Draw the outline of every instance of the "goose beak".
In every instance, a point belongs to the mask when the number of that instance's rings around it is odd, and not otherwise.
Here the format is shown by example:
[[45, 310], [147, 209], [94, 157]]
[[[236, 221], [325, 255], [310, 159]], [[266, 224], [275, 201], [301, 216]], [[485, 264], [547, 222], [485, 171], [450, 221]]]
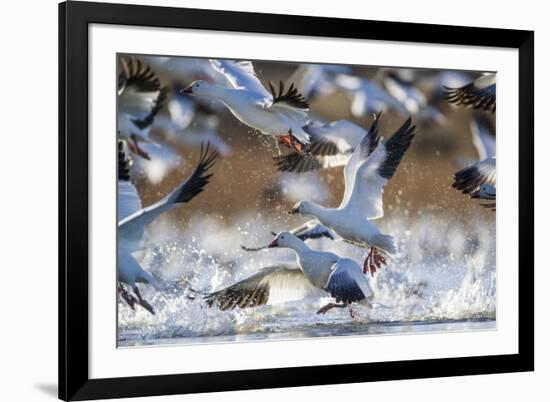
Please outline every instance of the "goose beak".
[[186, 94], [193, 94], [192, 87], [192, 85], [189, 86], [179, 92]]
[[294, 214], [298, 213], [298, 208], [293, 208], [289, 210], [288, 213], [289, 214], [291, 215]]
[[274, 239], [267, 247], [267, 248], [271, 248], [278, 247], [278, 243], [277, 239]]

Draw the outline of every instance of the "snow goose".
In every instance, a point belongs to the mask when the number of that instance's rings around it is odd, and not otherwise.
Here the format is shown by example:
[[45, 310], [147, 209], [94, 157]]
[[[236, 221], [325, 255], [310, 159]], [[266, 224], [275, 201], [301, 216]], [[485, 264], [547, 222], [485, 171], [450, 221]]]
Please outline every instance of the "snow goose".
[[288, 80], [289, 83], [294, 83], [299, 93], [306, 98], [310, 100], [317, 97], [329, 96], [337, 90], [337, 86], [335, 82], [336, 77], [341, 74], [348, 74], [352, 71], [349, 67], [340, 65], [306, 64], [300, 64]]
[[309, 143], [309, 135], [302, 129], [308, 120], [307, 113], [309, 106], [308, 102], [299, 94], [292, 83], [286, 90], [281, 81], [278, 92], [270, 82], [269, 84], [271, 93], [267, 91], [258, 78], [250, 61], [211, 60], [212, 67], [226, 78], [229, 86], [223, 86], [203, 81], [196, 81], [182, 91], [186, 94], [218, 99], [230, 110], [235, 117], [245, 124], [260, 131], [262, 134], [274, 136], [300, 154], [303, 146]]
[[370, 113], [376, 113], [390, 110], [395, 110], [399, 113], [403, 114], [407, 114], [407, 109], [403, 106], [401, 102], [372, 80], [358, 77], [347, 74], [340, 74], [335, 79], [335, 83], [340, 89], [351, 97], [351, 112], [353, 116], [360, 117], [364, 116]]
[[357, 263], [351, 259], [341, 258], [334, 253], [313, 251], [301, 240], [289, 232], [282, 232], [266, 247], [271, 248], [276, 247], [293, 249], [297, 256], [298, 267], [278, 266], [265, 268], [245, 279], [227, 288], [207, 294], [204, 298], [209, 306], [215, 305], [224, 310], [236, 308], [254, 307], [268, 303], [274, 287], [284, 288], [288, 291], [298, 291], [302, 294], [313, 293], [317, 288], [317, 295], [334, 298], [337, 303], [329, 303], [318, 310], [316, 314], [324, 314], [333, 308], [348, 308], [352, 319], [355, 315], [351, 307], [351, 303], [361, 303], [369, 306], [373, 293], [368, 280]]
[[494, 211], [496, 208], [496, 157], [492, 156], [473, 164], [455, 173], [453, 187], [465, 194], [469, 194], [471, 198], [483, 201], [488, 201], [488, 203], [481, 203], [481, 205]]
[[208, 141], [211, 146], [223, 156], [228, 156], [231, 152], [231, 148], [219, 135], [217, 131], [219, 120], [214, 110], [208, 105], [181, 93], [182, 87], [177, 83], [172, 86], [170, 93], [170, 99], [167, 103], [168, 115], [160, 115], [155, 118], [153, 129], [161, 133], [166, 140], [170, 142], [175, 142], [196, 147]]
[[417, 121], [421, 120], [436, 123], [441, 125], [445, 123], [446, 119], [444, 115], [435, 107], [429, 104], [428, 100], [424, 94], [416, 85], [414, 79], [415, 74], [413, 70], [405, 69], [403, 70], [391, 71], [386, 74], [384, 80], [384, 84], [389, 93], [402, 103], [402, 104], [410, 114], [414, 115]]
[[119, 138], [126, 140], [132, 152], [146, 159], [150, 159], [149, 155], [139, 147], [139, 142], [149, 142], [149, 130], [155, 117], [161, 109], [166, 97], [166, 89], [161, 87], [160, 81], [151, 68], [139, 59], [131, 57], [120, 57], [120, 71], [118, 79], [118, 127]]
[[302, 155], [293, 153], [274, 157], [275, 165], [279, 171], [302, 173], [321, 169], [344, 166], [351, 156], [354, 150], [360, 143], [367, 131], [361, 127], [347, 120], [340, 120], [327, 123], [323, 123], [317, 122], [306, 125], [304, 129], [310, 136], [310, 143], [304, 149], [306, 155]]
[[[214, 151], [210, 154], [208, 145], [202, 149], [199, 162], [192, 175], [157, 203], [144, 208], [141, 207], [141, 201], [137, 192], [130, 180], [128, 164], [125, 158], [123, 143], [119, 141], [118, 194], [118, 278], [119, 282], [118, 289], [122, 297], [132, 309], [137, 304], [154, 314], [152, 306], [142, 298], [136, 283], [145, 283], [151, 285], [158, 290], [164, 289], [163, 284], [142, 268], [132, 253], [141, 250], [145, 228], [163, 213], [191, 200], [201, 192], [212, 174], [206, 174], [212, 166], [217, 155]], [[123, 284], [130, 286], [134, 294], [130, 294], [125, 288]]]
[[494, 132], [489, 126], [487, 121], [479, 116], [475, 116], [470, 125], [471, 129], [473, 143], [478, 153], [478, 161], [468, 163], [468, 166], [455, 173], [453, 187], [465, 194], [469, 194], [471, 198], [489, 202], [482, 202], [481, 205], [494, 211], [496, 207], [496, 146]]
[[341, 205], [337, 208], [327, 208], [309, 201], [302, 201], [295, 205], [289, 212], [313, 216], [348, 242], [363, 247], [371, 248], [363, 265], [364, 273], [370, 271], [371, 275], [386, 262], [384, 256], [378, 252], [381, 250], [387, 254], [392, 254], [396, 252], [393, 238], [389, 235], [382, 234], [372, 220], [383, 217], [383, 203], [382, 196], [384, 187], [394, 174], [400, 162], [411, 143], [414, 136], [414, 126], [411, 126], [410, 116], [386, 143], [381, 142], [378, 136], [378, 116], [344, 168], [345, 190]]
[[473, 81], [461, 87], [455, 88], [444, 87], [444, 97], [451, 103], [457, 105], [463, 105], [475, 109], [487, 111], [494, 113], [496, 109], [496, 74], [486, 74], [477, 78]]

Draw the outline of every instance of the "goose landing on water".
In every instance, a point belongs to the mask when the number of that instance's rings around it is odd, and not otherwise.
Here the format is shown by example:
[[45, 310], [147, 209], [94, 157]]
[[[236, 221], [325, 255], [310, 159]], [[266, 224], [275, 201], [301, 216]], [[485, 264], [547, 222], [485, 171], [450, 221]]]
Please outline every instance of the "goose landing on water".
[[340, 257], [333, 253], [316, 251], [312, 250], [301, 240], [289, 232], [282, 232], [269, 244], [268, 248], [289, 248], [295, 251], [297, 258], [297, 265], [279, 265], [265, 268], [250, 276], [226, 288], [202, 296], [209, 307], [216, 306], [223, 310], [255, 307], [269, 303], [272, 292], [284, 292], [291, 299], [300, 299], [307, 296], [326, 297], [333, 297], [336, 303], [330, 302], [316, 312], [323, 315], [333, 308], [348, 308], [352, 319], [356, 316], [351, 307], [351, 303], [360, 303], [370, 307], [373, 293], [367, 277], [363, 274], [360, 266], [353, 260]]

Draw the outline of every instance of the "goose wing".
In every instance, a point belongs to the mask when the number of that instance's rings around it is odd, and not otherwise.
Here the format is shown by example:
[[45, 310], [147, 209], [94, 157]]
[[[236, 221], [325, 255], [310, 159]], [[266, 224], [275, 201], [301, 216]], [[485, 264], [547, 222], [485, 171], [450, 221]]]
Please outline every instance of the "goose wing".
[[118, 181], [117, 186], [118, 190], [117, 197], [117, 218], [119, 222], [142, 208], [141, 204], [141, 200], [137, 191], [131, 180], [130, 173], [130, 161], [127, 155], [124, 142], [119, 140], [118, 143]]
[[478, 116], [477, 116], [471, 121], [470, 125], [472, 136], [473, 143], [478, 153], [479, 161], [490, 157], [496, 155], [496, 147], [495, 136], [491, 134], [491, 131], [486, 121], [482, 119]]
[[454, 88], [444, 87], [444, 93], [445, 99], [456, 105], [463, 105], [475, 109], [489, 111], [494, 113], [496, 109], [496, 74], [488, 74], [478, 78], [472, 82], [459, 88]]
[[177, 187], [169, 194], [155, 204], [139, 210], [119, 222], [119, 233], [123, 235], [133, 233], [139, 233], [143, 231], [145, 226], [151, 223], [162, 213], [190, 201], [196, 196], [201, 193], [213, 174], [207, 172], [212, 166], [217, 155], [217, 152], [209, 152], [209, 144], [206, 147], [202, 148], [199, 163], [190, 177]]
[[479, 188], [481, 185], [486, 184], [496, 188], [496, 156], [490, 157], [475, 163], [455, 173], [453, 187], [465, 194], [470, 194]]
[[328, 292], [336, 299], [336, 302], [343, 302], [348, 304], [371, 298], [373, 293], [366, 276], [362, 273], [361, 269], [356, 262], [350, 259], [341, 258], [333, 265], [325, 287]]
[[326, 293], [320, 289], [313, 286], [306, 278], [303, 273], [296, 264], [284, 264], [264, 268], [248, 277], [230, 286], [214, 292], [206, 294], [203, 298], [209, 307], [216, 306], [222, 311], [238, 308], [250, 308], [282, 301], [298, 300], [310, 296], [326, 296]]
[[236, 61], [211, 59], [210, 62], [213, 69], [224, 76], [228, 84], [233, 88], [246, 90], [253, 96], [256, 103], [264, 108], [271, 106], [273, 102], [273, 97], [262, 84], [254, 71], [254, 67], [251, 61]]
[[305, 155], [301, 155], [294, 153], [274, 157], [277, 168], [281, 171], [297, 172], [301, 173], [320, 169], [345, 165], [352, 153], [354, 149], [362, 140], [366, 132], [364, 129], [347, 120], [340, 120], [327, 123], [311, 123], [304, 127], [304, 131], [310, 135], [310, 142], [305, 149]]
[[119, 75], [118, 90], [118, 109], [120, 113], [129, 117], [134, 125], [140, 129], [150, 126], [155, 116], [160, 111], [167, 96], [166, 88], [162, 87], [159, 79], [149, 66], [139, 59], [132, 57], [121, 57], [120, 62], [121, 71]]
[[374, 219], [383, 217], [383, 207], [382, 196], [384, 187], [394, 174], [401, 160], [412, 142], [415, 127], [411, 125], [412, 122], [410, 116], [404, 123], [386, 143], [379, 143], [376, 121], [352, 156], [345, 169], [345, 194], [340, 208], [349, 209], [354, 215]]

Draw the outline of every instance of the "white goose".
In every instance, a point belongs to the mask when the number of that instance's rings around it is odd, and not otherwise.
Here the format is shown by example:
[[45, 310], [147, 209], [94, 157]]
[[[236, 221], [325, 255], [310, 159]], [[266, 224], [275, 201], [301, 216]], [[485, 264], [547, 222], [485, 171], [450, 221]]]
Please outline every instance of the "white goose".
[[281, 232], [267, 247], [290, 248], [296, 252], [298, 265], [282, 265], [265, 268], [245, 279], [227, 288], [205, 295], [204, 299], [209, 306], [217, 305], [221, 310], [252, 307], [269, 304], [271, 292], [282, 289], [289, 293], [303, 297], [310, 294], [320, 297], [333, 297], [337, 303], [329, 303], [318, 310], [316, 314], [324, 314], [332, 308], [343, 308], [348, 307], [352, 319], [354, 315], [350, 305], [354, 303], [361, 303], [370, 307], [370, 301], [373, 295], [368, 279], [362, 272], [361, 268], [355, 261], [345, 258], [341, 258], [334, 253], [313, 251], [301, 240], [289, 232]]
[[351, 156], [354, 150], [361, 142], [368, 131], [348, 120], [339, 120], [334, 122], [324, 123], [317, 122], [309, 124], [303, 128], [311, 137], [310, 143], [304, 148], [306, 155], [302, 155], [293, 153], [274, 157], [275, 165], [279, 171], [302, 173], [321, 169], [344, 166]]
[[471, 129], [473, 143], [477, 151], [479, 160], [476, 162], [471, 162], [464, 168], [454, 174], [453, 188], [457, 189], [464, 194], [468, 194], [473, 199], [481, 200], [480, 206], [496, 211], [496, 146], [495, 137], [486, 121], [479, 116], [475, 116], [470, 125]]
[[395, 172], [402, 158], [409, 147], [414, 136], [414, 126], [411, 126], [411, 118], [407, 119], [404, 123], [386, 143], [382, 143], [378, 135], [378, 116], [370, 129], [354, 152], [344, 168], [345, 192], [339, 208], [327, 208], [309, 201], [302, 201], [295, 205], [289, 212], [313, 216], [340, 236], [346, 241], [361, 247], [371, 247], [364, 263], [364, 271], [373, 273], [385, 263], [385, 259], [377, 250], [381, 250], [389, 254], [395, 253], [396, 249], [391, 236], [382, 234], [372, 220], [383, 217], [383, 189]]
[[286, 91], [281, 81], [278, 93], [270, 82], [271, 93], [267, 91], [254, 72], [253, 64], [249, 61], [211, 60], [212, 67], [226, 78], [229, 86], [223, 86], [202, 81], [196, 81], [182, 91], [187, 94], [206, 97], [220, 100], [232, 112], [235, 117], [245, 124], [260, 131], [262, 134], [274, 136], [298, 153], [302, 153], [302, 146], [309, 143], [309, 136], [302, 128], [308, 122], [307, 112], [310, 105], [297, 91], [292, 83]]
[[166, 89], [162, 88], [159, 80], [150, 67], [137, 58], [121, 57], [120, 62], [121, 70], [118, 79], [118, 105], [117, 126], [119, 138], [126, 140], [131, 151], [136, 154], [146, 159], [150, 159], [149, 155], [140, 147], [139, 142], [149, 142], [149, 130], [154, 119], [162, 107], [166, 97]]
[[[137, 304], [154, 314], [154, 311], [150, 304], [143, 299], [136, 284], [141, 283], [150, 284], [158, 290], [162, 290], [164, 285], [143, 269], [132, 254], [141, 249], [145, 228], [163, 213], [191, 200], [202, 191], [212, 174], [207, 174], [217, 156], [216, 152], [210, 154], [208, 145], [202, 150], [199, 162], [191, 176], [162, 199], [156, 203], [145, 208], [141, 208], [141, 201], [135, 187], [130, 180], [128, 162], [124, 153], [123, 143], [119, 141], [118, 192], [118, 276], [119, 284], [118, 289], [120, 294], [132, 309]], [[135, 296], [129, 293], [125, 288], [123, 283], [131, 287]]]

